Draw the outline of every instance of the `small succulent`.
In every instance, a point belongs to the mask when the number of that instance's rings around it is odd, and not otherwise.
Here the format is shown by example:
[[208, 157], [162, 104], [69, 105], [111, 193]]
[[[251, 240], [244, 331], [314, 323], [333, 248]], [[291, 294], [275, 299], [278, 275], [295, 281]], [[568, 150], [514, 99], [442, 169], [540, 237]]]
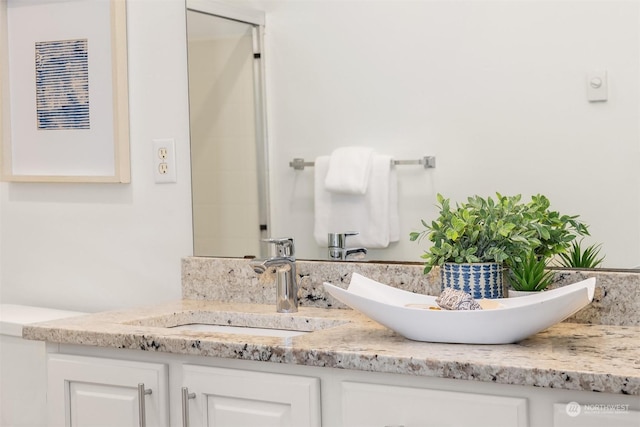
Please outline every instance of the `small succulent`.
[[545, 258], [537, 256], [532, 250], [523, 258], [521, 262], [515, 263], [510, 267], [508, 275], [510, 284], [512, 288], [518, 291], [541, 291], [547, 288], [553, 282], [554, 272], [547, 269], [547, 262]]
[[605, 257], [598, 257], [601, 249], [601, 244], [593, 244], [582, 248], [582, 238], [578, 241], [573, 241], [567, 251], [559, 254], [559, 263], [561, 267], [576, 268], [596, 268], [601, 265]]

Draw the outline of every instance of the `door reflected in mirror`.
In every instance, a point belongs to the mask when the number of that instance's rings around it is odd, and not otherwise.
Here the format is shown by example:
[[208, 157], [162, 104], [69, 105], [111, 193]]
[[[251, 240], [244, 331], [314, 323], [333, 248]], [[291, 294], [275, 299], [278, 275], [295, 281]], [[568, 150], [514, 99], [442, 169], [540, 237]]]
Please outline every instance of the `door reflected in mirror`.
[[227, 257], [260, 256], [260, 241], [267, 228], [265, 179], [261, 175], [265, 159], [260, 154], [264, 142], [261, 137], [259, 83], [260, 55], [254, 55], [258, 33], [253, 25], [194, 11], [187, 10], [187, 25], [189, 93], [194, 244], [194, 256], [222, 256]]

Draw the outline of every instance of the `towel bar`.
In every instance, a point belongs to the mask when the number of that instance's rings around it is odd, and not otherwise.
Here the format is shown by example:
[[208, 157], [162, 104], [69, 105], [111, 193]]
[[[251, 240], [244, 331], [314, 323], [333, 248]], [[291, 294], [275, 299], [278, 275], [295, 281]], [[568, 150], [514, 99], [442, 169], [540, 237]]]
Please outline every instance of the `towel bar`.
[[[424, 169], [435, 168], [436, 160], [435, 156], [424, 156], [423, 158], [415, 160], [392, 160], [392, 165], [423, 165]], [[306, 161], [302, 158], [295, 158], [289, 162], [289, 166], [296, 170], [303, 170], [307, 167], [312, 167], [315, 163], [311, 161]]]

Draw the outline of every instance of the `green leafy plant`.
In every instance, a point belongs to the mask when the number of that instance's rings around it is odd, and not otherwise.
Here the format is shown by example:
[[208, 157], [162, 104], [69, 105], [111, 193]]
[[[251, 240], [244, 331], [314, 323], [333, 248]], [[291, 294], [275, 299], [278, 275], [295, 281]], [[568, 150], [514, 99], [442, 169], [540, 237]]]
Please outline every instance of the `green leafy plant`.
[[447, 262], [463, 263], [494, 262], [510, 265], [522, 261], [527, 254], [532, 251], [538, 256], [544, 258], [564, 252], [576, 235], [588, 235], [587, 226], [579, 221], [577, 216], [562, 215], [549, 209], [550, 203], [546, 196], [536, 195], [527, 203], [521, 202], [521, 195], [507, 196], [496, 193], [496, 200], [491, 197], [483, 198], [476, 195], [468, 198], [466, 202], [458, 203], [453, 208], [450, 201], [438, 193], [437, 200], [440, 211], [438, 217], [430, 223], [421, 220], [424, 230], [410, 233], [410, 240], [418, 241], [426, 237], [434, 244], [421, 256], [425, 261], [425, 274], [435, 266], [440, 266]]
[[538, 233], [540, 244], [533, 249], [537, 256], [547, 259], [559, 254], [566, 252], [572, 242], [578, 236], [589, 235], [588, 226], [584, 223], [578, 220], [579, 215], [563, 215], [556, 211], [550, 210], [550, 200], [546, 197], [540, 194], [531, 197], [531, 202], [522, 206], [524, 212], [525, 218], [530, 221], [530, 226], [535, 229]]
[[511, 287], [516, 290], [521, 291], [541, 291], [547, 288], [553, 281], [554, 277], [554, 273], [547, 269], [547, 264], [546, 259], [538, 256], [531, 250], [524, 258], [521, 262], [515, 263], [509, 268], [508, 276]]
[[571, 247], [565, 252], [559, 254], [559, 263], [561, 267], [576, 268], [596, 268], [601, 265], [604, 260], [605, 256], [599, 257], [601, 248], [601, 244], [593, 244], [583, 248], [582, 245], [582, 239], [571, 242]]

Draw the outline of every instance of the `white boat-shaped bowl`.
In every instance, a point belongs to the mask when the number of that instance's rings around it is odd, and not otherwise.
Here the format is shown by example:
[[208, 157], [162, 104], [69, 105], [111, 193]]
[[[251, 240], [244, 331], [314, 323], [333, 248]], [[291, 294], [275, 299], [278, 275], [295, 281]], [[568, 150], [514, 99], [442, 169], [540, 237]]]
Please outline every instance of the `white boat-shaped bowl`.
[[434, 296], [417, 294], [388, 286], [353, 272], [350, 284], [346, 290], [325, 282], [324, 286], [331, 296], [372, 319], [411, 340], [433, 342], [477, 344], [504, 344], [517, 342], [545, 329], [569, 317], [590, 303], [593, 298], [596, 279], [592, 278], [559, 288], [524, 297], [499, 299], [497, 308], [472, 311], [429, 310], [422, 307], [437, 306]]

